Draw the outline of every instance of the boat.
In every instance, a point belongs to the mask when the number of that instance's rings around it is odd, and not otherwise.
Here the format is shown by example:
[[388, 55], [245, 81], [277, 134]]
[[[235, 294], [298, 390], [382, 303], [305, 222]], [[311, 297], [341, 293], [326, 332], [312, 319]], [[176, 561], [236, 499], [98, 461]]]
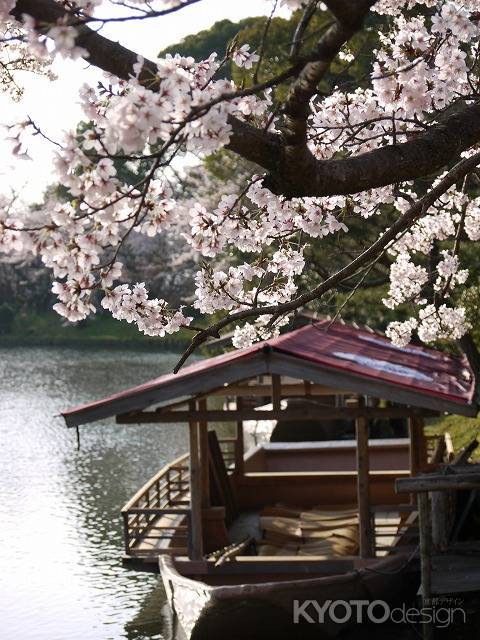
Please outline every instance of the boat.
[[[230, 584], [228, 580], [219, 585], [193, 579], [181, 574], [170, 556], [160, 556], [160, 570], [172, 616], [172, 628], [191, 640], [264, 640], [272, 638], [279, 640], [313, 638], [333, 638], [357, 625], [356, 609], [351, 616], [343, 603], [369, 602], [382, 601], [393, 605], [410, 598], [415, 594], [418, 584], [418, 570], [409, 568], [408, 556], [399, 555], [376, 562], [373, 567], [318, 577], [282, 580], [272, 577], [269, 581], [253, 582], [249, 579]], [[317, 609], [324, 610], [329, 601], [340, 602], [341, 611], [335, 610], [331, 619], [328, 614], [320, 619]], [[295, 602], [299, 603], [299, 614], [295, 620]], [[304, 603], [310, 603], [306, 608], [300, 609]], [[373, 615], [382, 615], [383, 609]]]
[[[336, 322], [320, 321], [250, 347], [195, 362], [175, 374], [169, 374], [109, 397], [63, 412], [68, 427], [75, 427], [114, 415], [120, 424], [141, 425], [151, 423], [189, 424], [190, 451], [165, 466], [136, 493], [122, 509], [125, 544], [123, 563], [134, 569], [160, 572], [178, 632], [190, 640], [224, 638], [309, 637], [334, 637], [357, 620], [334, 617], [311, 624], [303, 618], [295, 623], [295, 607], [305, 600], [318, 602], [361, 600], [393, 603], [408, 597], [418, 586], [417, 544], [418, 536], [417, 508], [411, 496], [395, 493], [396, 481], [437, 467], [445, 450], [440, 441], [425, 437], [424, 421], [444, 413], [476, 416], [473, 375], [467, 361], [422, 346], [394, 347], [382, 334]], [[324, 435], [317, 440], [297, 441], [294, 432], [282, 442], [272, 438], [246, 449], [243, 426], [258, 419], [310, 434], [316, 429]], [[330, 438], [337, 423], [340, 439]], [[398, 425], [407, 425], [406, 438]]]

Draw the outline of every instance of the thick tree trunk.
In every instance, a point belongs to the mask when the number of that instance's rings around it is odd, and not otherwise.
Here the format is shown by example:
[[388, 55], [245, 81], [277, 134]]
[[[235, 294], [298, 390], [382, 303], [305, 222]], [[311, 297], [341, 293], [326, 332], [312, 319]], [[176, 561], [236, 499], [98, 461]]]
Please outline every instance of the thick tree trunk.
[[480, 377], [480, 352], [470, 333], [466, 333], [458, 342], [459, 345], [466, 357], [472, 369], [475, 379], [475, 386], [476, 394], [477, 396]]

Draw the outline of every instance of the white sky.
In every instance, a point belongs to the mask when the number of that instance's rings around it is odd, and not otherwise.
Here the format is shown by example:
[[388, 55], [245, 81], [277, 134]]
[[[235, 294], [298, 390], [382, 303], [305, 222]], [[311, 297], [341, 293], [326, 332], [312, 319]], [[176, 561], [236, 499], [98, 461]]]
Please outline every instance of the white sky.
[[[59, 80], [53, 81], [30, 74], [23, 74], [20, 81], [26, 91], [20, 103], [14, 103], [4, 95], [0, 96], [0, 122], [4, 124], [18, 122], [29, 115], [51, 139], [59, 139], [62, 131], [74, 127], [81, 118], [81, 112], [78, 103], [78, 90], [80, 85], [85, 82], [94, 84], [101, 73], [87, 64], [84, 60], [70, 61], [56, 60], [53, 68]], [[209, 27], [216, 21], [226, 18], [236, 21], [247, 16], [268, 14], [272, 7], [270, 0], [205, 0], [167, 16], [135, 22], [109, 24], [102, 30], [102, 34], [147, 57], [154, 58], [159, 51], [188, 35]], [[22, 200], [29, 201], [39, 200], [45, 187], [55, 180], [51, 163], [52, 145], [37, 136], [27, 148], [32, 160], [21, 161], [12, 157], [9, 146], [0, 141], [0, 153], [3, 160], [0, 166], [1, 192], [7, 192], [12, 189], [21, 194]], [[106, 15], [108, 10], [107, 5], [99, 11], [99, 15]], [[279, 10], [276, 15], [287, 15], [287, 10]]]

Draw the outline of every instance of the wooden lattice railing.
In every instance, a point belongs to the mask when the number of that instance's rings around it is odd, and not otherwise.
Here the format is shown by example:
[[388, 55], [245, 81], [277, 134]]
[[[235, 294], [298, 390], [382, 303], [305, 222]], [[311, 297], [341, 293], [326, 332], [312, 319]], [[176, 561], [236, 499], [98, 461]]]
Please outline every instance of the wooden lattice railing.
[[125, 553], [129, 556], [157, 555], [161, 553], [188, 553], [190, 546], [190, 507], [189, 484], [189, 455], [185, 454], [164, 467], [139, 490], [127, 503], [121, 510], [124, 526]]

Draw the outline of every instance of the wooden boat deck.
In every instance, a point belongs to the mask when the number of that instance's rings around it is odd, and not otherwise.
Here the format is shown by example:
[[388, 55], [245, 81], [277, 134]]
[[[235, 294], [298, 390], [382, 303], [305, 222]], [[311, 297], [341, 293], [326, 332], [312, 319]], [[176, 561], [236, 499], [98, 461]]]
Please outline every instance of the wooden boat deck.
[[[227, 454], [229, 462], [235, 455], [231, 448], [232, 438], [220, 442], [230, 447], [217, 453], [224, 470], [225, 481], [234, 492], [238, 505], [232, 505], [229, 536], [231, 542], [242, 542], [248, 535], [255, 539], [258, 559], [271, 558], [306, 557], [324, 561], [355, 557], [359, 552], [359, 521], [358, 508], [355, 504], [357, 476], [348, 457], [354, 449], [354, 443], [303, 443], [294, 447], [290, 454], [295, 460], [299, 451], [307, 451], [309, 458], [316, 452], [319, 457], [314, 470], [294, 470], [287, 464], [282, 470], [254, 471], [232, 475], [233, 470], [220, 459]], [[191, 546], [190, 472], [188, 456], [182, 456], [158, 472], [123, 508], [125, 540], [125, 563], [142, 569], [157, 570], [159, 555], [188, 556]], [[373, 557], [380, 558], [395, 552], [399, 544], [403, 551], [416, 534], [413, 530], [415, 516], [410, 505], [391, 504], [393, 479], [408, 473], [405, 469], [376, 469], [370, 471], [372, 503], [370, 509], [372, 527]], [[373, 449], [373, 461], [390, 448], [397, 452], [405, 447], [403, 439], [389, 443], [385, 441], [377, 442]], [[336, 460], [336, 469], [318, 469], [325, 465], [324, 454], [337, 449], [342, 460]], [[286, 505], [291, 505], [300, 496], [304, 504], [299, 508], [279, 506], [279, 500], [286, 499]], [[276, 454], [280, 451], [283, 460], [289, 462], [284, 445], [272, 447]], [[249, 526], [245, 526], [245, 518], [250, 518]], [[222, 500], [226, 500], [224, 491], [220, 496]], [[296, 468], [303, 469], [303, 462]], [[214, 549], [225, 546], [224, 542]]]
[[174, 546], [171, 543], [175, 536], [186, 532], [187, 528], [185, 515], [179, 514], [164, 514], [151, 521], [144, 533], [140, 535], [139, 539], [131, 545], [130, 551], [132, 555], [139, 556], [157, 556], [161, 554], [185, 554], [188, 550], [186, 544]]

